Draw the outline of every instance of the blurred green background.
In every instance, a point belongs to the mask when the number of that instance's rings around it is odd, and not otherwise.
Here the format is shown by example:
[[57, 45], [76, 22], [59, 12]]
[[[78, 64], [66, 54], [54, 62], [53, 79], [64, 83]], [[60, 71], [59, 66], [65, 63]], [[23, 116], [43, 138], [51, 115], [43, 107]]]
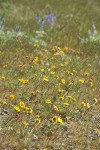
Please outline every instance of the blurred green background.
[[[48, 12], [51, 12], [56, 15], [57, 19], [56, 18], [56, 22], [53, 27], [48, 26], [44, 28], [44, 30], [47, 34], [46, 38], [45, 36], [45, 41], [47, 41], [49, 46], [51, 44], [56, 45], [63, 46], [67, 45], [75, 48], [81, 48], [85, 49], [87, 45], [86, 44], [81, 45], [79, 38], [84, 37], [85, 39], [88, 35], [87, 34], [88, 30], [92, 30], [92, 23], [93, 21], [95, 25], [98, 32], [100, 38], [100, 35], [100, 0], [50, 0], [0, 0], [0, 17], [4, 16], [5, 18], [5, 30], [11, 30], [16, 24], [21, 26], [21, 30], [28, 33], [29, 34], [34, 35], [34, 29], [35, 31], [39, 30], [39, 22], [37, 23], [35, 19], [36, 14], [42, 19], [44, 15]], [[92, 43], [92, 47], [93, 49], [95, 44], [96, 44], [95, 48], [98, 48], [100, 44], [100, 39], [99, 40], [99, 41]], [[88, 49], [91, 48], [90, 44], [88, 45]]]

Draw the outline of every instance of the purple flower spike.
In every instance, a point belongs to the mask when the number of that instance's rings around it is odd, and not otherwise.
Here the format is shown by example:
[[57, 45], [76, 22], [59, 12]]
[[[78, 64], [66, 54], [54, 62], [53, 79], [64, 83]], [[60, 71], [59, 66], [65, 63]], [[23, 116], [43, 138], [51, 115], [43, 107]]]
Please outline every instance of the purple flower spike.
[[40, 22], [40, 29], [43, 29], [45, 21], [44, 20], [43, 18]]

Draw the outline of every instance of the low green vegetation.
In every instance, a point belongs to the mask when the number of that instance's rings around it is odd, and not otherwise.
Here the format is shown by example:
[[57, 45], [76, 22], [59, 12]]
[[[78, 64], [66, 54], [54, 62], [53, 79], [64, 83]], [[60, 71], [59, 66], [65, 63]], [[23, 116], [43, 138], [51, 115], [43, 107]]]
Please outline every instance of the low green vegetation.
[[63, 1], [56, 0], [52, 1], [48, 0], [32, 0], [28, 1], [26, 0], [18, 1], [20, 0], [13, 1], [1, 0], [0, 11], [0, 149], [3, 150], [75, 150], [99, 150], [100, 127], [99, 125], [100, 115], [99, 111], [100, 83], [100, 25], [99, 21], [100, 19], [100, 10], [99, 6], [100, 4], [99, 0], [76, 0], [78, 1], [70, 0], [61, 0]]

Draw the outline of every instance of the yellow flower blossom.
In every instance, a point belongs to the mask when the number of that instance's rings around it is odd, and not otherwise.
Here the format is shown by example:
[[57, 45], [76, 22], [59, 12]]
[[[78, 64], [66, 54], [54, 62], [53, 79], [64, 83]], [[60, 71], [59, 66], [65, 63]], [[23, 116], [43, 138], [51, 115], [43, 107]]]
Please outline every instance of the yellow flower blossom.
[[51, 104], [51, 100], [48, 99], [44, 101], [46, 102], [44, 103]]
[[64, 51], [68, 51], [68, 47], [64, 47], [63, 50]]
[[54, 69], [57, 67], [54, 65], [53, 64], [51, 68]]
[[63, 93], [65, 91], [60, 89], [59, 88], [58, 93]]
[[90, 104], [89, 103], [86, 104], [88, 109], [89, 107], [90, 109]]
[[70, 73], [67, 69], [66, 72], [67, 73], [69, 74]]
[[25, 103], [22, 101], [20, 101], [19, 105], [21, 108], [25, 108]]
[[4, 80], [5, 80], [5, 76], [2, 75], [1, 79], [2, 78]]
[[24, 110], [27, 114], [29, 109], [28, 107], [24, 107]]
[[59, 65], [63, 67], [65, 65], [62, 63]]
[[71, 81], [70, 80], [68, 85], [70, 86], [73, 85], [73, 82]]
[[62, 100], [65, 98], [62, 96], [57, 97]]
[[31, 108], [28, 109], [29, 114], [32, 114], [33, 113], [33, 109]]
[[77, 73], [77, 71], [75, 70], [72, 71], [75, 73]]
[[57, 122], [61, 124], [63, 124], [63, 122], [61, 118], [59, 117], [57, 117]]
[[68, 98], [72, 99], [72, 96], [69, 95]]
[[44, 77], [43, 80], [47, 82], [49, 81], [48, 78], [49, 77]]
[[41, 72], [44, 72], [44, 69], [40, 69]]
[[58, 56], [59, 54], [57, 51], [55, 54], [54, 52], [54, 56]]
[[37, 91], [36, 93], [36, 91], [31, 91], [31, 94], [34, 96], [36, 96]]
[[20, 112], [20, 108], [18, 106], [14, 106], [14, 109], [18, 112]]
[[28, 80], [26, 80], [22, 78], [23, 79], [18, 79], [18, 81], [24, 84], [28, 83]]
[[36, 57], [35, 58], [33, 61], [34, 63], [38, 63], [39, 59], [40, 58]]
[[58, 111], [58, 107], [55, 105], [53, 105], [53, 109], [56, 111]]
[[65, 84], [65, 79], [61, 79], [61, 83], [64, 84]]
[[3, 106], [7, 104], [6, 100], [5, 102], [4, 100], [2, 103]]
[[15, 98], [14, 94], [10, 94], [9, 96], [10, 100], [13, 100]]
[[92, 86], [93, 88], [93, 84], [94, 85], [92, 81], [90, 83], [91, 88]]
[[69, 72], [71, 73], [69, 74], [73, 76], [75, 74], [73, 72]]
[[79, 79], [79, 82], [83, 84], [85, 81], [83, 79]]
[[42, 121], [38, 118], [37, 118], [34, 120], [38, 123], [40, 123]]
[[81, 104], [83, 105], [81, 106], [84, 106], [85, 108], [86, 104], [83, 100]]
[[73, 99], [71, 100], [76, 101], [76, 98], [74, 97], [71, 98]]
[[52, 74], [52, 75], [56, 73], [53, 71], [51, 71], [50, 74]]
[[97, 98], [95, 98], [93, 99], [96, 104], [98, 102]]
[[62, 104], [66, 105], [64, 106], [69, 106], [69, 103], [66, 102]]
[[24, 121], [21, 123], [25, 126], [27, 126], [29, 124], [25, 121]]
[[37, 48], [39, 47], [39, 44], [37, 43], [36, 42], [33, 46]]
[[6, 63], [3, 67], [3, 68], [7, 68], [8, 66]]

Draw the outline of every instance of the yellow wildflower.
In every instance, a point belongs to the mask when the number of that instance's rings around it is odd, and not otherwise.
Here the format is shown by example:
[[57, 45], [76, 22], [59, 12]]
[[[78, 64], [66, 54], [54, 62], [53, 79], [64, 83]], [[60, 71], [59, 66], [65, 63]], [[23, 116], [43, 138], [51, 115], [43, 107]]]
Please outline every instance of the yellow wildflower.
[[1, 79], [2, 78], [4, 80], [5, 80], [5, 76], [2, 75]]
[[66, 72], [67, 73], [69, 74], [70, 73], [67, 69]]
[[22, 79], [18, 79], [18, 81], [24, 84], [28, 83], [28, 80]]
[[77, 71], [75, 70], [72, 71], [75, 73], [77, 73]]
[[9, 96], [10, 100], [13, 100], [15, 98], [14, 94], [10, 94]]
[[22, 101], [20, 101], [19, 105], [21, 108], [25, 108], [25, 103]]
[[93, 88], [93, 84], [94, 85], [92, 81], [90, 83], [91, 88], [92, 86]]
[[56, 111], [58, 111], [58, 107], [55, 105], [53, 105], [53, 109]]
[[82, 104], [85, 108], [86, 104], [83, 100], [81, 104]]
[[63, 100], [65, 98], [63, 96], [59, 96], [58, 98]]
[[36, 91], [31, 91], [31, 94], [34, 96], [36, 96]]
[[44, 72], [44, 69], [40, 69], [41, 72]]
[[73, 97], [72, 100], [75, 101], [76, 101], [76, 98]]
[[59, 65], [63, 67], [65, 65], [62, 63]]
[[57, 67], [54, 65], [53, 64], [51, 68], [54, 69]]
[[42, 121], [38, 118], [37, 118], [34, 120], [38, 123], [40, 123]]
[[38, 45], [40, 44], [36, 43], [35, 42], [34, 47], [38, 47], [37, 48], [40, 46]]
[[34, 63], [38, 63], [39, 59], [40, 58], [36, 57], [35, 58], [33, 61]]
[[2, 104], [3, 106], [7, 104], [6, 101], [3, 101]]
[[48, 99], [44, 101], [46, 102], [44, 103], [51, 104], [51, 100]]
[[82, 79], [80, 79], [79, 82], [83, 84], [85, 81]]
[[75, 74], [73, 72], [69, 72], [71, 73], [69, 74], [73, 76]]
[[62, 104], [66, 105], [64, 106], [69, 106], [69, 103], [66, 102]]
[[70, 80], [68, 85], [70, 85], [68, 86], [73, 85], [73, 82], [71, 81]]
[[65, 91], [60, 89], [59, 88], [58, 93], [63, 93]]
[[98, 102], [97, 98], [95, 98], [93, 99], [96, 104]]
[[29, 109], [28, 107], [24, 107], [24, 110], [27, 114]]
[[3, 67], [3, 68], [7, 68], [8, 65], [6, 63]]
[[48, 78], [49, 77], [44, 77], [43, 80], [47, 82], [49, 81]]
[[64, 84], [65, 84], [65, 79], [61, 79], [61, 83]]
[[53, 56], [56, 56], [60, 54], [57, 52], [53, 54], [55, 55]]
[[68, 51], [68, 47], [64, 47], [63, 50], [64, 51]]
[[18, 106], [14, 106], [14, 109], [18, 112], [20, 112], [20, 108]]
[[63, 122], [61, 118], [59, 117], [57, 117], [57, 122], [63, 124]]
[[25, 126], [27, 126], [29, 124], [25, 121], [24, 121], [21, 123]]
[[31, 115], [33, 113], [33, 109], [31, 108], [28, 109], [28, 110]]
[[90, 109], [90, 104], [89, 103], [86, 104], [88, 109], [89, 107]]
[[37, 115], [34, 117], [39, 118], [40, 118], [40, 115]]
[[52, 74], [52, 75], [56, 73], [53, 71], [51, 71], [50, 74]]
[[72, 96], [69, 95], [68, 98], [72, 99]]

